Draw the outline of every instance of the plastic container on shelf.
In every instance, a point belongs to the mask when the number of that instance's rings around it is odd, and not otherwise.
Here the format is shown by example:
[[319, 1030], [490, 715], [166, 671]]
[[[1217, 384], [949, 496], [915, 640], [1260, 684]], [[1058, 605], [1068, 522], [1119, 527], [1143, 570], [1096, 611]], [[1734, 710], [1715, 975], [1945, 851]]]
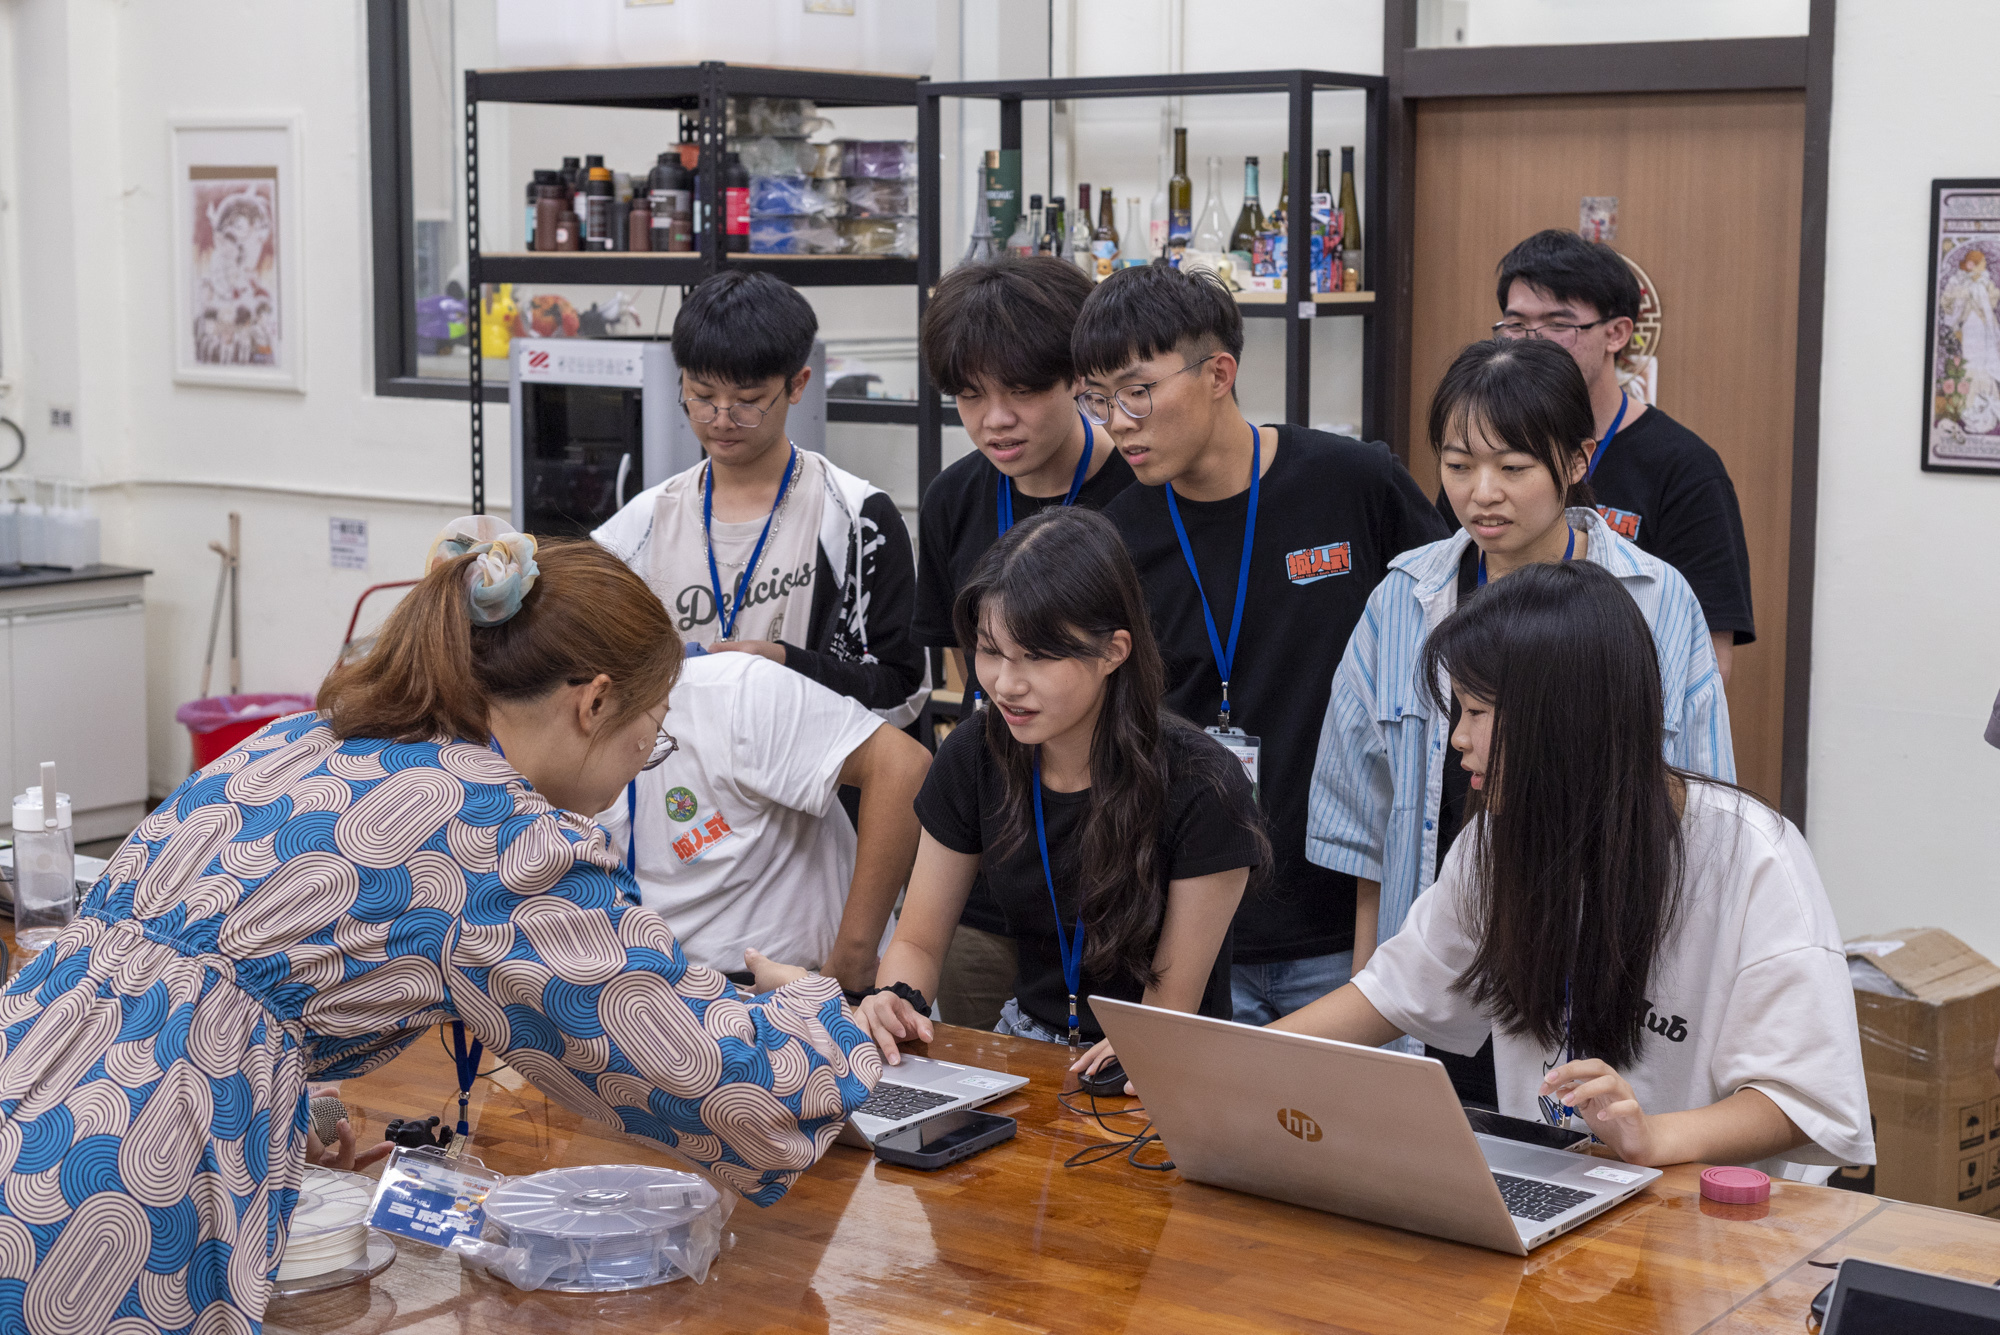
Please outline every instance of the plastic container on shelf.
[[851, 179], [916, 181], [918, 173], [918, 156], [915, 142], [903, 140], [868, 140], [847, 139], [839, 141], [843, 154], [842, 175]]
[[729, 150], [738, 152], [743, 163], [753, 176], [784, 177], [812, 175], [820, 157], [820, 147], [802, 136], [749, 135], [731, 138], [726, 146]]
[[806, 176], [752, 176], [749, 205], [751, 218], [816, 217], [826, 218], [840, 216], [846, 199], [846, 183], [841, 181], [816, 181]]
[[193, 769], [202, 768], [274, 719], [314, 709], [315, 703], [311, 696], [287, 693], [247, 693], [207, 697], [187, 702], [178, 708], [175, 718], [189, 729], [193, 746]]
[[837, 226], [844, 243], [844, 252], [854, 254], [913, 258], [917, 253], [918, 220], [913, 217], [875, 218], [847, 218], [839, 219]]
[[817, 255], [841, 253], [845, 248], [843, 236], [834, 220], [818, 216], [782, 216], [778, 217], [753, 217], [750, 222], [750, 252], [754, 254], [797, 255]]
[[845, 196], [846, 216], [857, 218], [889, 218], [915, 215], [917, 193], [914, 183], [909, 181], [859, 178], [846, 182]]
[[495, 0], [497, 62], [504, 67], [720, 61], [913, 76], [930, 74], [936, 46], [936, 9], [931, 0], [853, 0], [845, 5], [826, 4], [816, 11], [801, 0], [677, 0], [671, 4], [628, 5], [625, 0]]

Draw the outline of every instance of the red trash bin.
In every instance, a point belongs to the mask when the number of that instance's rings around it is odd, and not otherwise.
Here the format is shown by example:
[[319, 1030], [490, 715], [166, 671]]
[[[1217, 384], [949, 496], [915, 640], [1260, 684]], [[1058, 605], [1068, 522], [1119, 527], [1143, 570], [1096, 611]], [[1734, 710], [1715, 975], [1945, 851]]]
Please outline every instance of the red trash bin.
[[292, 693], [250, 693], [208, 697], [187, 702], [177, 709], [176, 718], [190, 730], [193, 747], [193, 769], [200, 769], [274, 719], [315, 708], [313, 697]]

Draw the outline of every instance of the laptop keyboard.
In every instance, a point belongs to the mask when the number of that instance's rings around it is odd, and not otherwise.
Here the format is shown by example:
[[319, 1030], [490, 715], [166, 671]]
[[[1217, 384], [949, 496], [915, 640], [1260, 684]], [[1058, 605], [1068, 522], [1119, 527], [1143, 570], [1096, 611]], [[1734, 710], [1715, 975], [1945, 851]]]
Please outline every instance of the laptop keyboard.
[[884, 1081], [879, 1083], [866, 1102], [855, 1111], [889, 1121], [898, 1121], [925, 1112], [956, 1100], [960, 1095], [946, 1093]]
[[1495, 1172], [1493, 1176], [1511, 1216], [1537, 1222], [1544, 1222], [1574, 1207], [1594, 1199], [1597, 1193], [1572, 1189], [1541, 1181], [1521, 1178]]

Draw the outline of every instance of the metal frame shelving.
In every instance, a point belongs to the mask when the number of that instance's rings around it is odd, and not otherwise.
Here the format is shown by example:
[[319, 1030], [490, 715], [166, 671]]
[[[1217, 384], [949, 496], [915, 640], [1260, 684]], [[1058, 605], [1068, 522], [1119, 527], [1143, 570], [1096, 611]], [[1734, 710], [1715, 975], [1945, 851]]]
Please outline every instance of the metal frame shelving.
[[[1290, 199], [1309, 202], [1313, 183], [1312, 96], [1320, 90], [1358, 90], [1366, 93], [1363, 236], [1383, 237], [1382, 117], [1388, 84], [1382, 76], [1294, 69], [1286, 70], [918, 84], [919, 206], [919, 250], [916, 265], [920, 315], [942, 271], [945, 256], [941, 234], [941, 101], [946, 98], [988, 99], [1000, 102], [1001, 149], [1022, 148], [1022, 102], [1133, 97], [1175, 97], [1277, 92], [1287, 95], [1288, 147], [1291, 154]], [[1357, 317], [1363, 320], [1362, 432], [1377, 439], [1387, 390], [1381, 380], [1387, 364], [1378, 345], [1375, 317], [1382, 299], [1374, 291], [1355, 294], [1321, 294], [1311, 301], [1284, 298], [1240, 303], [1245, 318], [1283, 318], [1286, 332], [1285, 419], [1301, 425], [1309, 421], [1311, 328], [1317, 318]], [[919, 493], [941, 472], [942, 427], [948, 410], [920, 363], [916, 409]], [[1287, 237], [1287, 267], [1290, 274], [1310, 273], [1310, 228], [1293, 227]]]
[[[727, 266], [770, 271], [799, 286], [909, 285], [918, 282], [920, 261], [894, 257], [748, 255], [723, 252], [721, 228], [711, 225], [701, 232], [698, 251], [686, 254], [608, 253], [483, 253], [480, 244], [479, 108], [482, 102], [695, 111], [703, 166], [701, 208], [710, 220], [724, 217], [720, 166], [729, 98], [761, 96], [810, 99], [823, 108], [915, 105], [922, 82], [917, 78], [705, 62], [699, 64], [467, 71], [465, 75], [465, 164], [468, 289], [476, 298], [487, 282], [692, 286]], [[484, 376], [482, 356], [470, 358], [472, 509], [485, 512]], [[830, 421], [914, 422], [914, 406], [833, 400], [827, 406]]]

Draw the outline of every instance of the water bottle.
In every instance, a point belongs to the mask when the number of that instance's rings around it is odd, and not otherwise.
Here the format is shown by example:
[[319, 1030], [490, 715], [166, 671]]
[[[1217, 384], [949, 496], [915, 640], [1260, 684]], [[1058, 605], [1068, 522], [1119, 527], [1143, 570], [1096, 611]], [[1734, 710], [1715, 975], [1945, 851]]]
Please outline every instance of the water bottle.
[[[29, 787], [13, 801], [16, 942], [23, 955], [34, 955], [51, 944], [75, 916], [76, 897], [71, 798], [55, 789], [55, 762], [41, 763], [42, 785]], [[44, 794], [54, 794], [56, 809], [52, 820], [45, 814]]]

